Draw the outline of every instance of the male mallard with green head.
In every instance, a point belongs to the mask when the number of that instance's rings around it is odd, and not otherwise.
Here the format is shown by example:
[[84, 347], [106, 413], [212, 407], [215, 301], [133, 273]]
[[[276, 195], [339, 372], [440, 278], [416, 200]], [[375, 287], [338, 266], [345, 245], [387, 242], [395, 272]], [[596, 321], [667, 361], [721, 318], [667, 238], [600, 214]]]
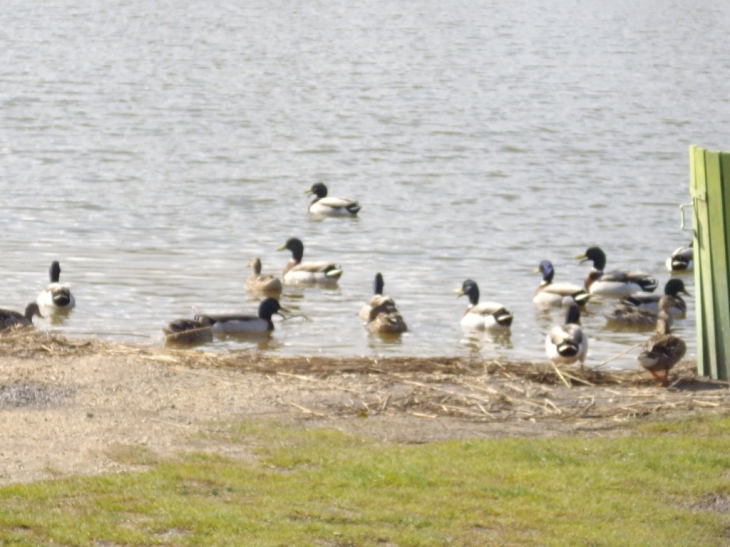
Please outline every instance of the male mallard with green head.
[[302, 262], [304, 250], [304, 244], [297, 238], [289, 238], [286, 243], [277, 249], [277, 251], [290, 250], [292, 254], [292, 258], [287, 264], [284, 270], [283, 277], [285, 283], [294, 284], [324, 284], [333, 285], [337, 283], [343, 272], [342, 268], [338, 265], [332, 262]]
[[345, 198], [332, 197], [328, 197], [328, 190], [325, 184], [321, 183], [316, 183], [306, 190], [305, 193], [316, 196], [309, 206], [310, 213], [318, 215], [329, 216], [355, 216], [360, 211], [361, 207], [357, 201]]
[[585, 305], [590, 298], [590, 294], [583, 288], [575, 284], [564, 282], [554, 283], [553, 279], [555, 272], [554, 268], [551, 262], [544, 259], [533, 273], [541, 273], [543, 276], [543, 282], [538, 286], [533, 295], [533, 303], [542, 306], [569, 306], [574, 303], [580, 306]]
[[593, 261], [593, 268], [589, 273], [584, 282], [585, 289], [591, 294], [616, 297], [620, 297], [641, 291], [651, 292], [657, 288], [657, 281], [646, 273], [626, 270], [615, 270], [603, 273], [606, 263], [606, 254], [598, 247], [589, 247], [584, 254], [578, 255], [575, 259], [581, 259], [581, 263], [588, 261]]
[[53, 261], [49, 269], [50, 284], [38, 295], [36, 302], [41, 309], [49, 313], [55, 313], [61, 311], [67, 311], [73, 309], [75, 305], [75, 299], [67, 285], [61, 284], [59, 280], [61, 271], [60, 265], [58, 261]]
[[458, 296], [467, 295], [470, 302], [461, 320], [461, 325], [464, 327], [478, 329], [507, 329], [512, 325], [513, 316], [503, 305], [493, 302], [489, 302], [479, 303], [480, 293], [477, 283], [470, 279], [466, 279], [460, 288], [454, 289]]
[[582, 331], [579, 323], [580, 317], [580, 308], [575, 302], [568, 307], [563, 325], [557, 325], [551, 328], [545, 339], [545, 346], [548, 357], [554, 364], [572, 364], [578, 361], [583, 370], [588, 347], [588, 340]]

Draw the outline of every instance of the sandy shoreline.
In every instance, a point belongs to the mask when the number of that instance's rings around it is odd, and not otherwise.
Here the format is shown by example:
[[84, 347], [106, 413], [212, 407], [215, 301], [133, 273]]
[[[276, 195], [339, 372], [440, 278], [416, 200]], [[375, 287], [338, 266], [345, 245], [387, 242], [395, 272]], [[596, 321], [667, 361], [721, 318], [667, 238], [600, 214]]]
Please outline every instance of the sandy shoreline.
[[244, 447], [211, 440], [209, 433], [234, 421], [270, 419], [301, 422], [303, 427], [328, 427], [378, 438], [386, 442], [417, 443], [454, 438], [473, 437], [583, 435], [620, 435], [628, 423], [638, 418], [658, 420], [706, 412], [727, 412], [730, 395], [727, 384], [697, 378], [692, 363], [682, 363], [673, 374], [670, 389], [657, 388], [649, 375], [641, 372], [582, 373], [571, 368], [558, 373], [546, 363], [475, 361], [452, 358], [333, 359], [311, 358], [274, 358], [251, 353], [222, 355], [111, 344], [94, 340], [74, 341], [39, 332], [0, 338], [0, 443], [0, 485], [64, 476], [142, 469], [150, 463], [186, 451], [210, 451], [233, 457], [253, 457]]

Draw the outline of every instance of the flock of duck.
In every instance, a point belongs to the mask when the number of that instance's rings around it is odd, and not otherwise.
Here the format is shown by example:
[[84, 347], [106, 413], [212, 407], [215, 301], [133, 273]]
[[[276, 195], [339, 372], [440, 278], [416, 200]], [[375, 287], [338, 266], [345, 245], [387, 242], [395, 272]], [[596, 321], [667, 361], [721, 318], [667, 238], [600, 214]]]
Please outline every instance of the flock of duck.
[[[577, 363], [583, 368], [588, 348], [588, 338], [580, 326], [581, 309], [595, 296], [620, 299], [613, 311], [605, 317], [611, 323], [634, 326], [655, 325], [656, 333], [647, 340], [638, 358], [639, 363], [665, 386], [668, 379], [668, 372], [684, 355], [687, 347], [682, 339], [671, 333], [673, 320], [686, 314], [687, 306], [680, 294], [689, 295], [681, 278], [673, 277], [665, 285], [663, 295], [653, 293], [659, 283], [644, 272], [624, 270], [605, 271], [606, 255], [599, 247], [591, 247], [575, 259], [593, 264], [582, 286], [553, 280], [555, 271], [550, 261], [543, 260], [535, 272], [542, 274], [543, 280], [534, 292], [533, 303], [540, 307], [567, 307], [564, 323], [551, 328], [545, 338], [546, 354], [553, 363], [571, 365]], [[249, 263], [252, 271], [245, 284], [246, 291], [263, 297], [256, 314], [197, 314], [191, 319], [178, 319], [163, 329], [166, 345], [198, 345], [211, 341], [216, 333], [269, 333], [274, 330], [273, 315], [288, 311], [278, 301], [284, 285], [335, 286], [344, 270], [335, 262], [303, 262], [304, 246], [301, 240], [291, 237], [277, 251], [289, 250], [292, 256], [284, 269], [282, 279], [263, 273], [260, 259], [254, 256]], [[0, 309], [0, 330], [30, 326], [34, 316], [68, 313], [76, 304], [69, 287], [60, 283], [61, 266], [54, 260], [49, 270], [50, 283], [26, 308], [24, 313]], [[468, 279], [455, 292], [460, 296], [467, 296], [469, 302], [460, 323], [468, 329], [505, 331], [511, 327], [513, 316], [503, 305], [495, 302], [480, 302], [479, 287], [475, 281]], [[363, 325], [373, 333], [395, 336], [407, 331], [407, 326], [393, 299], [383, 294], [384, 280], [379, 272], [375, 277], [372, 296], [358, 313]], [[309, 204], [310, 213], [321, 216], [356, 216], [361, 207], [357, 201], [345, 198], [329, 197], [327, 187], [320, 182], [305, 191], [315, 197]], [[693, 270], [693, 250], [691, 246], [677, 248], [667, 260], [666, 269], [673, 273]]]

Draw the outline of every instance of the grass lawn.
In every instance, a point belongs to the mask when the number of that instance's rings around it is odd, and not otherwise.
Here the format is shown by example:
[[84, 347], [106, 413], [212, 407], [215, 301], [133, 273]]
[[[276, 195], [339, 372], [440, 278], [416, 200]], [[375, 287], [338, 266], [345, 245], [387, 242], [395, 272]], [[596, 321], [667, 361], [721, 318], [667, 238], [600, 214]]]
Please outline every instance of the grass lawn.
[[69, 545], [108, 547], [120, 545], [405, 546], [467, 545], [532, 546], [730, 546], [730, 418], [717, 417], [637, 426], [628, 437], [609, 439], [588, 438], [465, 440], [406, 446], [387, 445], [326, 430], [309, 431], [273, 423], [243, 423], [227, 427], [223, 435], [228, 441], [256, 447], [257, 461], [243, 461], [208, 455], [185, 456], [173, 461], [158, 461], [141, 447], [119, 447], [119, 457], [154, 464], [148, 472], [66, 479], [0, 488], [0, 545]]

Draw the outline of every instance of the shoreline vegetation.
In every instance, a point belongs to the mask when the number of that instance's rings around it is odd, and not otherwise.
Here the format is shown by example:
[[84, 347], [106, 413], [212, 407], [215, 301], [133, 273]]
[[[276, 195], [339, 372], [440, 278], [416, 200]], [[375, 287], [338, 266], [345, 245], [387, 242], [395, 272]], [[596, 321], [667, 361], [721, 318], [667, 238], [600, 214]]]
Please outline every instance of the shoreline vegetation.
[[698, 377], [693, 363], [685, 361], [673, 369], [668, 388], [660, 388], [645, 371], [582, 371], [577, 367], [556, 368], [548, 363], [454, 358], [282, 358], [250, 352], [218, 354], [114, 344], [96, 340], [73, 340], [39, 331], [0, 336], [0, 413], [3, 449], [0, 479], [0, 543], [15, 545], [449, 545], [727, 545], [730, 526], [730, 428], [728, 383]]

